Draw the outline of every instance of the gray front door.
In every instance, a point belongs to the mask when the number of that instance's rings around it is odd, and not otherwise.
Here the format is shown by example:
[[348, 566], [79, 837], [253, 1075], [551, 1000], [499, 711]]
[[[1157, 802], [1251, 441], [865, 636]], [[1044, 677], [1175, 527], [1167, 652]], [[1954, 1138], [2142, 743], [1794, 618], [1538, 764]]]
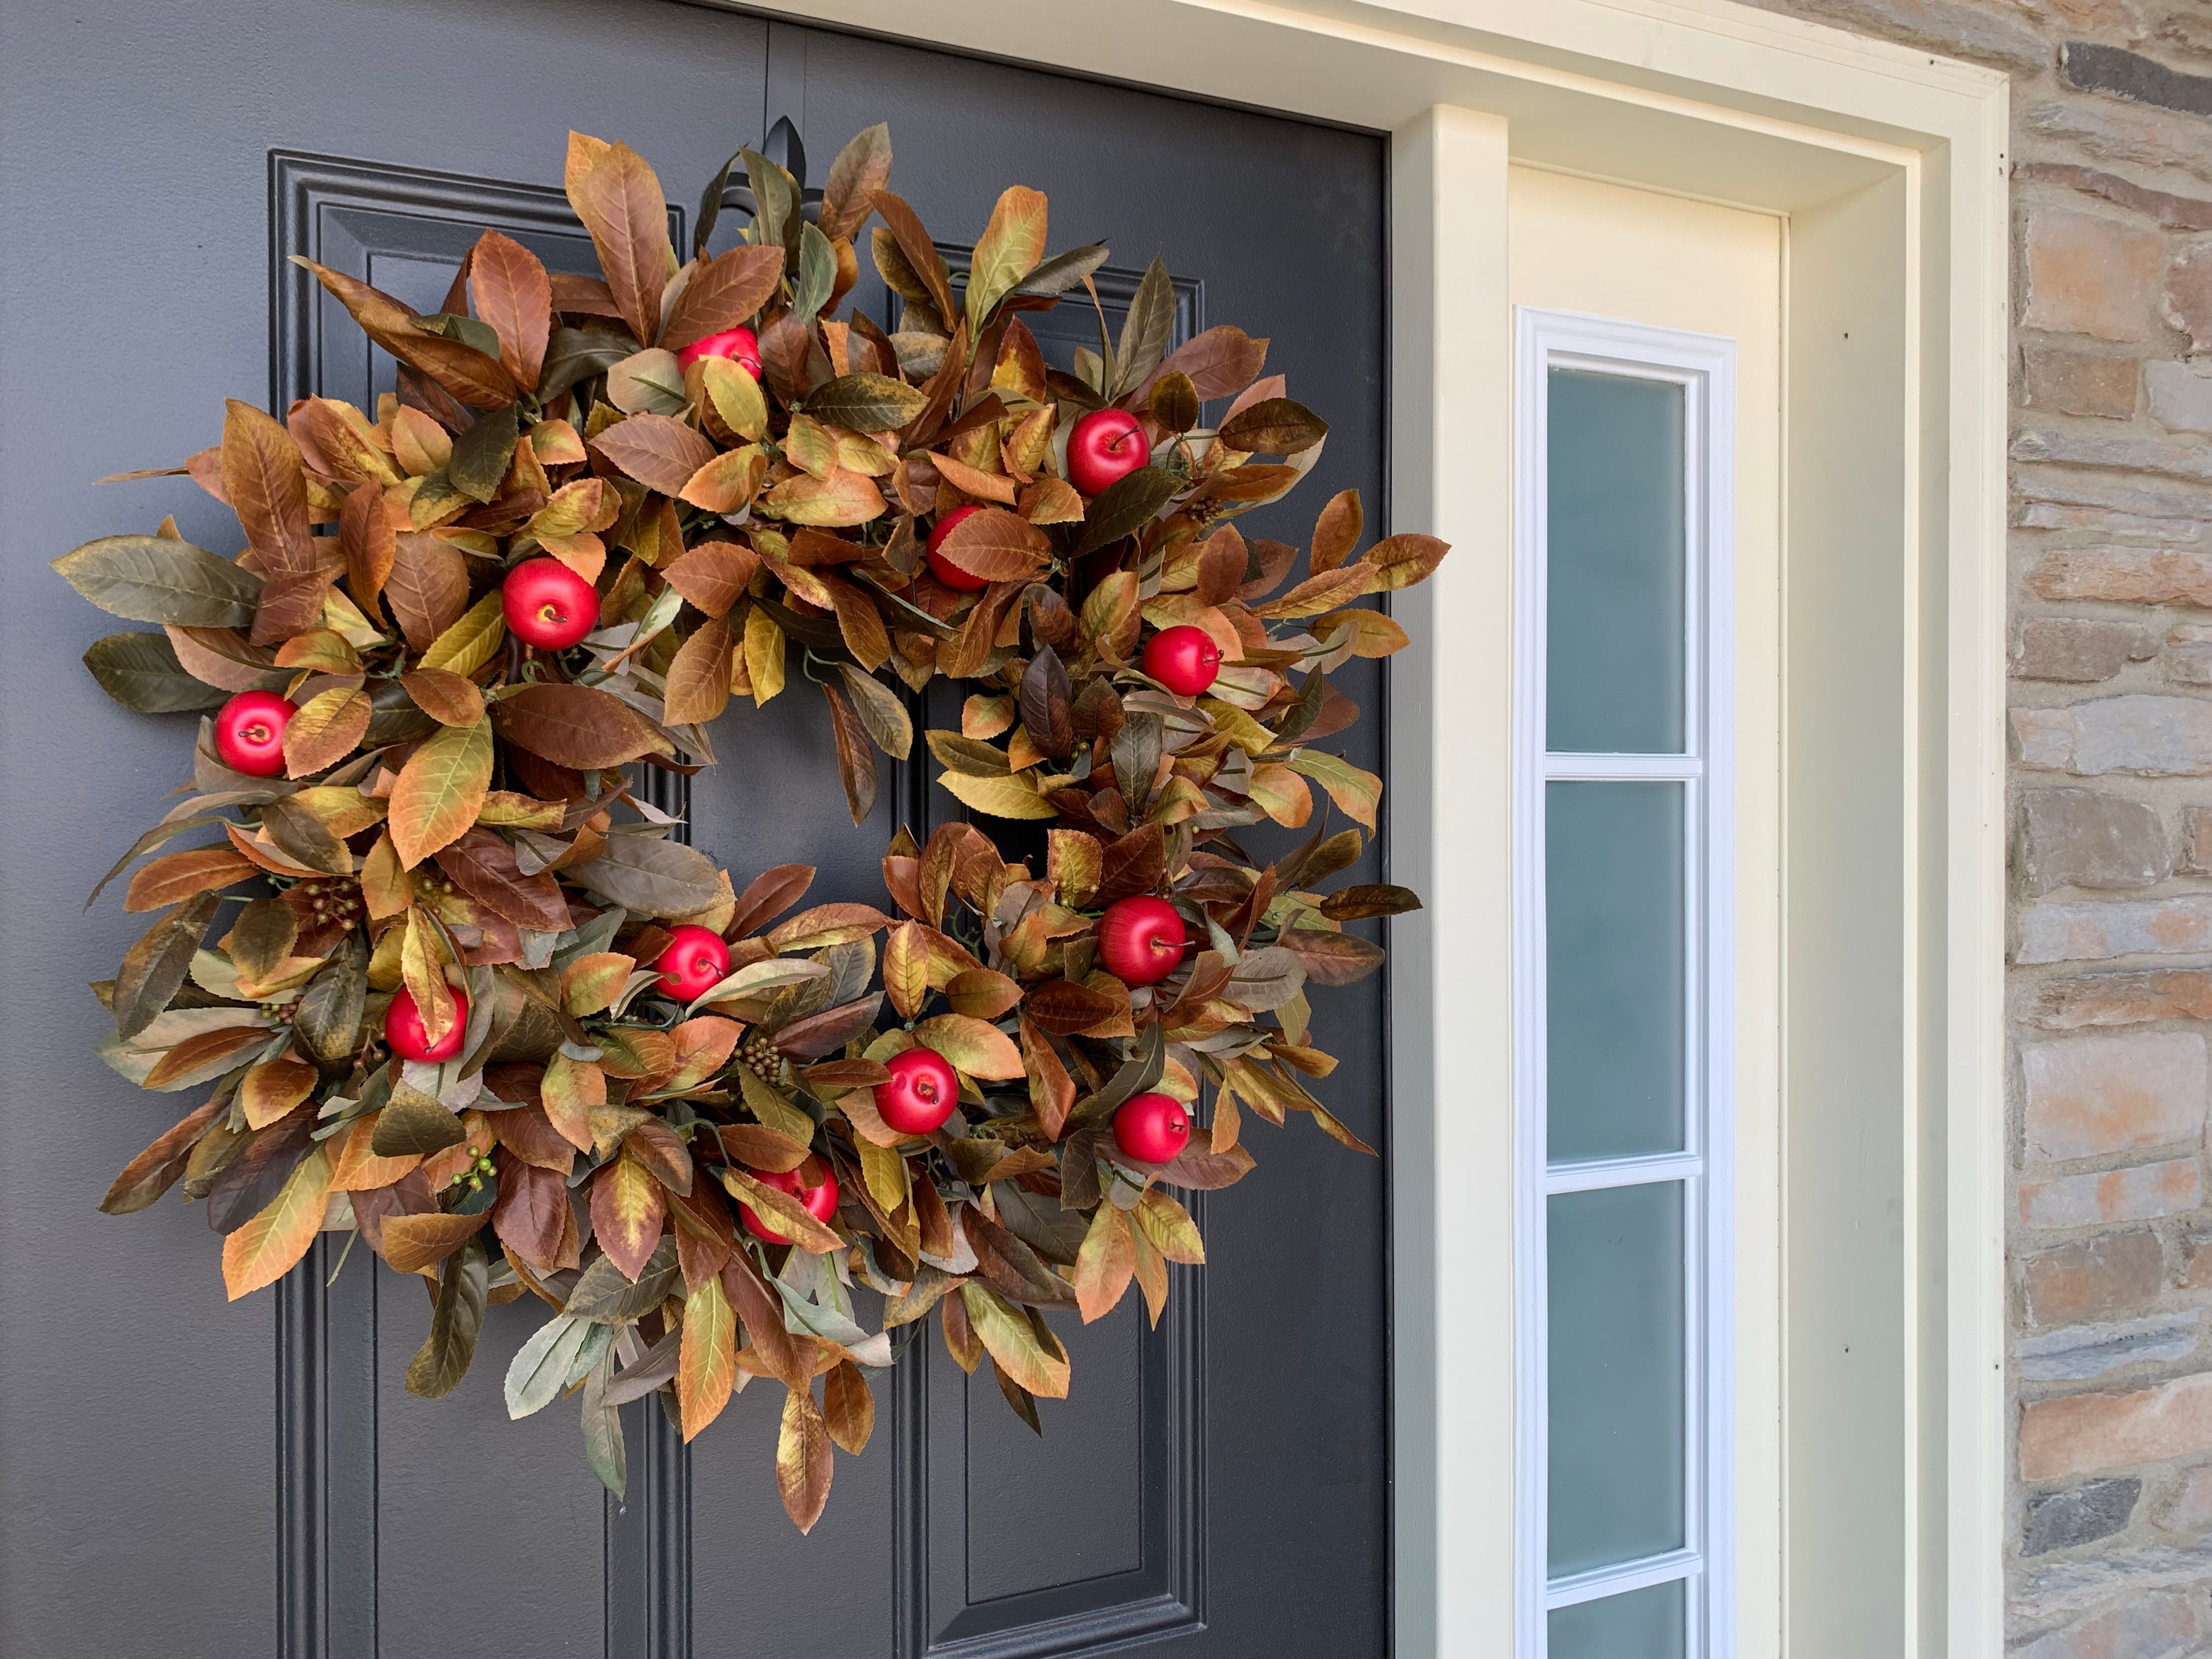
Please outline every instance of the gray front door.
[[[825, 1655], [853, 1659], [1079, 1654], [1139, 1643], [1186, 1656], [1378, 1656], [1389, 1648], [1387, 1215], [1384, 1170], [1301, 1125], [1251, 1138], [1262, 1170], [1203, 1204], [1211, 1266], [1181, 1269], [1167, 1318], [1148, 1333], [1134, 1297], [1093, 1328], [1063, 1320], [1076, 1395], [1042, 1406], [1042, 1441], [925, 1340], [877, 1388], [884, 1433], [840, 1469], [827, 1516], [802, 1539], [775, 1499], [772, 1390], [749, 1391], [687, 1453], [647, 1402], [630, 1409], [629, 1499], [607, 1499], [585, 1464], [569, 1412], [507, 1422], [498, 1377], [536, 1317], [522, 1304], [493, 1310], [474, 1375], [443, 1402], [410, 1397], [401, 1378], [428, 1316], [415, 1285], [322, 1249], [273, 1292], [226, 1304], [215, 1236], [181, 1203], [112, 1221], [93, 1209], [111, 1176], [169, 1120], [90, 1056], [107, 1018], [89, 994], [138, 930], [112, 901], [83, 915], [82, 896], [182, 775], [185, 718], [133, 716], [100, 696], [76, 658], [104, 624], [45, 565], [74, 544], [178, 515], [186, 538], [234, 546], [229, 516], [180, 479], [94, 489], [102, 474], [170, 464], [215, 441], [224, 396], [374, 398], [392, 369], [284, 258], [303, 252], [432, 311], [477, 230], [495, 225], [569, 270], [592, 267], [558, 186], [568, 129], [629, 141], [684, 204], [727, 154], [787, 114], [821, 167], [854, 130], [890, 123], [898, 188], [956, 258], [1008, 182], [1048, 192], [1056, 246], [1110, 241], [1109, 309], [1157, 251], [1176, 276], [1182, 329], [1231, 320], [1274, 342], [1268, 365], [1334, 425], [1316, 477], [1241, 527], [1303, 544], [1321, 501], [1358, 486], [1376, 525], [1384, 509], [1384, 142], [1358, 134], [661, 0], [202, 1], [185, 10], [95, 0], [59, 9], [6, 0], [0, 94], [0, 475], [7, 811], [0, 833], [0, 1655], [216, 1656]], [[885, 840], [958, 808], [919, 768], [893, 781], [866, 825], [846, 818], [823, 703], [798, 696], [724, 718], [720, 765], [691, 790], [692, 837], [738, 880], [787, 860], [817, 864], [822, 896], [874, 896]], [[1383, 980], [1333, 995], [1316, 1039], [1342, 1058], [1326, 1103], [1386, 1150]], [[1331, 745], [1380, 772], [1380, 667], [1355, 662], [1335, 678], [1369, 714]], [[1037, 319], [1048, 350], [1069, 351], [1096, 327], [1071, 307]], [[858, 301], [886, 314], [872, 271]]]

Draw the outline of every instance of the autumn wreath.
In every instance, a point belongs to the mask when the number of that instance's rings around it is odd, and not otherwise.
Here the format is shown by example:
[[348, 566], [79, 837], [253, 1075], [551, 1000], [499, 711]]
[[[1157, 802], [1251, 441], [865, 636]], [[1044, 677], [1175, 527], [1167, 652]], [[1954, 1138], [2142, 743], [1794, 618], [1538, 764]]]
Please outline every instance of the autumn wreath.
[[[1136, 1282], [1158, 1321], [1172, 1262], [1203, 1261], [1198, 1230], [1169, 1189], [1221, 1188], [1250, 1171], [1242, 1115], [1298, 1113], [1365, 1151], [1309, 1090], [1335, 1062], [1309, 1043], [1307, 990], [1370, 973], [1381, 952], [1341, 924], [1414, 906], [1399, 887], [1320, 888], [1362, 851], [1358, 827], [1331, 833], [1309, 786], [1372, 832], [1380, 782], [1316, 744], [1355, 713], [1326, 674], [1406, 638], [1362, 597], [1422, 580], [1446, 550], [1427, 536], [1362, 538], [1356, 494], [1328, 502], [1296, 585], [1291, 547], [1242, 538], [1231, 520], [1290, 490], [1316, 458], [1326, 428], [1263, 371], [1267, 342], [1216, 326], [1170, 351], [1172, 287], [1155, 261], [1118, 332], [1049, 368], [1021, 316], [1089, 289], [1103, 246], [1046, 256], [1046, 198], [1006, 190], [959, 276], [888, 181], [890, 138], [878, 126], [845, 147], [821, 190], [747, 149], [709, 185], [690, 261], [678, 264], [656, 175], [629, 148], [572, 135], [565, 180], [604, 276], [559, 276], [496, 231], [474, 244], [440, 313], [424, 316], [336, 270], [308, 268], [401, 367], [374, 413], [310, 398], [277, 419], [232, 401], [219, 444], [178, 468], [236, 512], [247, 547], [229, 558], [160, 532], [92, 541], [55, 563], [88, 600], [160, 630], [103, 638], [85, 659], [111, 696], [149, 713], [203, 708], [190, 793], [130, 849], [126, 909], [161, 914], [99, 991], [116, 1024], [101, 1057], [145, 1090], [213, 1092], [124, 1170], [101, 1207], [135, 1212], [175, 1184], [206, 1205], [234, 1298], [279, 1279], [328, 1231], [430, 1282], [430, 1328], [406, 1386], [442, 1396], [469, 1368], [487, 1304], [533, 1293], [554, 1311], [510, 1364], [505, 1397], [518, 1418], [577, 1390], [592, 1466], [622, 1490], [621, 1403], [656, 1391], [688, 1440], [752, 1376], [785, 1384], [777, 1479], [802, 1529], [827, 1500], [833, 1443], [858, 1453], [873, 1419], [865, 1369], [893, 1362], [893, 1333], [937, 1310], [950, 1352], [969, 1372], [985, 1358], [1022, 1416], [1070, 1386], [1049, 1309], [1099, 1318]], [[881, 866], [892, 911], [845, 896], [801, 908], [813, 872], [784, 865], [737, 884], [674, 835], [635, 769], [696, 769], [731, 698], [764, 703], [804, 678], [828, 701], [842, 785], [857, 822], [875, 796], [874, 751], [909, 753], [915, 693], [940, 674], [968, 688], [958, 730], [927, 732], [945, 787], [981, 817], [1054, 819], [1039, 871], [968, 822], [895, 838]], [[841, 307], [871, 218], [873, 263], [903, 307], [896, 332]], [[1257, 865], [1232, 836], [1263, 818], [1315, 830], [1286, 857]], [[739, 246], [707, 251], [725, 201], [752, 213]], [[1215, 430], [1197, 430], [1203, 403], [1231, 399]]]

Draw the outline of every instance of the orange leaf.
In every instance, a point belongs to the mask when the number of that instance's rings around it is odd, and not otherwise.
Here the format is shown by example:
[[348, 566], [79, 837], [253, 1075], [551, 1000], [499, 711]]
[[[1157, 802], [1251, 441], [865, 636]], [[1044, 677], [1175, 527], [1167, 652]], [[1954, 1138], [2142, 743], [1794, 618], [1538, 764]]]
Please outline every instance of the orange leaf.
[[550, 283], [542, 262], [524, 246], [495, 230], [487, 229], [476, 244], [469, 264], [476, 313], [499, 336], [501, 362], [523, 387], [533, 390], [538, 383], [550, 325], [551, 305]]
[[288, 775], [296, 778], [325, 769], [353, 751], [366, 733], [374, 712], [373, 700], [366, 690], [357, 687], [333, 687], [310, 698], [286, 724], [283, 738]]
[[825, 1508], [834, 1472], [832, 1444], [824, 1419], [813, 1400], [810, 1386], [788, 1392], [781, 1419], [776, 1461], [777, 1486], [787, 1512], [802, 1534], [810, 1532]]
[[672, 308], [657, 344], [675, 351], [700, 339], [749, 323], [774, 293], [784, 273], [786, 257], [781, 246], [743, 246], [699, 262]]
[[626, 143], [616, 143], [598, 155], [579, 178], [572, 173], [568, 187], [572, 204], [591, 235], [609, 289], [622, 315], [641, 343], [651, 344], [659, 334], [661, 296], [673, 264], [666, 206], [659, 183], [650, 165]]
[[404, 868], [410, 870], [465, 833], [473, 825], [488, 793], [493, 763], [492, 732], [489, 723], [480, 721], [472, 726], [442, 726], [418, 746], [399, 774], [390, 800], [388, 830]]
[[718, 1277], [709, 1274], [692, 1290], [684, 1304], [677, 1381], [684, 1438], [690, 1442], [723, 1411], [735, 1382], [736, 1317]]
[[594, 1235], [603, 1249], [629, 1279], [635, 1281], [659, 1242], [665, 1214], [661, 1186], [636, 1159], [625, 1152], [601, 1169], [593, 1178], [590, 1202]]
[[307, 1254], [321, 1226], [332, 1175], [327, 1149], [318, 1147], [299, 1164], [270, 1204], [225, 1238], [222, 1254], [223, 1271], [229, 1299], [235, 1300], [281, 1278]]
[[167, 854], [152, 861], [134, 874], [127, 889], [125, 908], [132, 913], [162, 908], [203, 893], [227, 888], [258, 872], [257, 866], [227, 845], [197, 848]]

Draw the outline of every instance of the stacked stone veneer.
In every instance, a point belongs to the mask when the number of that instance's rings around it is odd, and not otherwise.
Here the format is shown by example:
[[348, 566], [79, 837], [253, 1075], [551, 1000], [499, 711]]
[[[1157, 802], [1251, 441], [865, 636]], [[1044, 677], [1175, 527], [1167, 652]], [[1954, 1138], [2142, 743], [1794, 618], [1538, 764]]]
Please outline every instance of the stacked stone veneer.
[[2212, 1010], [2212, 0], [1757, 0], [1769, 9], [2002, 67], [2013, 76], [2012, 774], [2010, 1388], [2013, 1469], [2008, 1520], [2013, 1659], [2154, 1659], [2212, 1650], [2212, 1222], [2205, 1160]]

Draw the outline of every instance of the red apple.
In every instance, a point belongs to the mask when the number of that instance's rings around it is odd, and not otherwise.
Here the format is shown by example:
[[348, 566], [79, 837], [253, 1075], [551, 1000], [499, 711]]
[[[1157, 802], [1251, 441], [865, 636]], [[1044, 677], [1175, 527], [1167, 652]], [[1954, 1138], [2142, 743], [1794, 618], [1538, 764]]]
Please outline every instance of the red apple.
[[1134, 1096], [1116, 1110], [1113, 1121], [1114, 1138], [1121, 1152], [1138, 1162], [1158, 1164], [1170, 1162], [1182, 1154], [1190, 1138], [1190, 1123], [1183, 1105], [1166, 1094], [1149, 1092]]
[[574, 646], [596, 628], [599, 619], [599, 599], [592, 584], [552, 556], [542, 556], [526, 560], [508, 572], [502, 587], [502, 608], [507, 627], [527, 644], [544, 649], [560, 650]]
[[934, 1050], [920, 1046], [898, 1053], [885, 1062], [891, 1079], [872, 1090], [877, 1109], [885, 1123], [902, 1134], [926, 1134], [938, 1128], [951, 1116], [958, 1100], [958, 1080], [953, 1067]]
[[750, 328], [738, 326], [706, 337], [677, 351], [679, 370], [687, 369], [695, 362], [708, 357], [720, 357], [732, 360], [757, 381], [761, 378], [762, 368], [757, 337]]
[[686, 1004], [704, 994], [729, 973], [730, 955], [723, 939], [711, 929], [694, 924], [683, 924], [671, 929], [671, 942], [650, 966], [661, 974], [661, 988], [665, 994]]
[[[799, 1172], [746, 1171], [752, 1178], [762, 1185], [798, 1197], [810, 1214], [826, 1224], [836, 1211], [840, 1192], [834, 1173], [824, 1165], [823, 1182], [812, 1188], [802, 1187]], [[780, 1244], [791, 1243], [788, 1237], [762, 1219], [750, 1206], [739, 1202], [740, 1215], [746, 1230], [769, 1243]]]
[[1147, 465], [1150, 459], [1150, 445], [1136, 416], [1126, 410], [1109, 408], [1082, 416], [1070, 433], [1067, 453], [1069, 482], [1085, 496], [1095, 496], [1121, 478]]
[[1141, 662], [1145, 673], [1170, 691], [1184, 696], [1196, 696], [1210, 688], [1217, 678], [1222, 657], [1220, 649], [1208, 633], [1196, 626], [1185, 624], [1170, 627], [1155, 635], [1145, 647]]
[[287, 770], [282, 739], [286, 725], [298, 710], [293, 702], [270, 690], [257, 690], [239, 693], [224, 703], [214, 721], [219, 757], [232, 769], [254, 776], [278, 776]]
[[988, 586], [990, 579], [975, 574], [959, 567], [939, 551], [942, 544], [954, 527], [981, 509], [975, 505], [966, 505], [954, 508], [942, 516], [932, 531], [926, 544], [926, 560], [931, 574], [945, 587], [969, 592]]
[[1129, 986], [1149, 986], [1165, 979], [1178, 965], [1188, 939], [1183, 919], [1170, 902], [1157, 896], [1141, 896], [1121, 899], [1108, 908], [1098, 924], [1099, 951], [1107, 969]]
[[465, 994], [457, 990], [451, 992], [456, 1006], [453, 1020], [444, 1037], [434, 1044], [429, 1039], [418, 1006], [410, 991], [404, 988], [395, 994], [386, 1015], [385, 1033], [387, 1044], [401, 1060], [434, 1063], [453, 1059], [459, 1053], [465, 1034], [469, 1005]]

